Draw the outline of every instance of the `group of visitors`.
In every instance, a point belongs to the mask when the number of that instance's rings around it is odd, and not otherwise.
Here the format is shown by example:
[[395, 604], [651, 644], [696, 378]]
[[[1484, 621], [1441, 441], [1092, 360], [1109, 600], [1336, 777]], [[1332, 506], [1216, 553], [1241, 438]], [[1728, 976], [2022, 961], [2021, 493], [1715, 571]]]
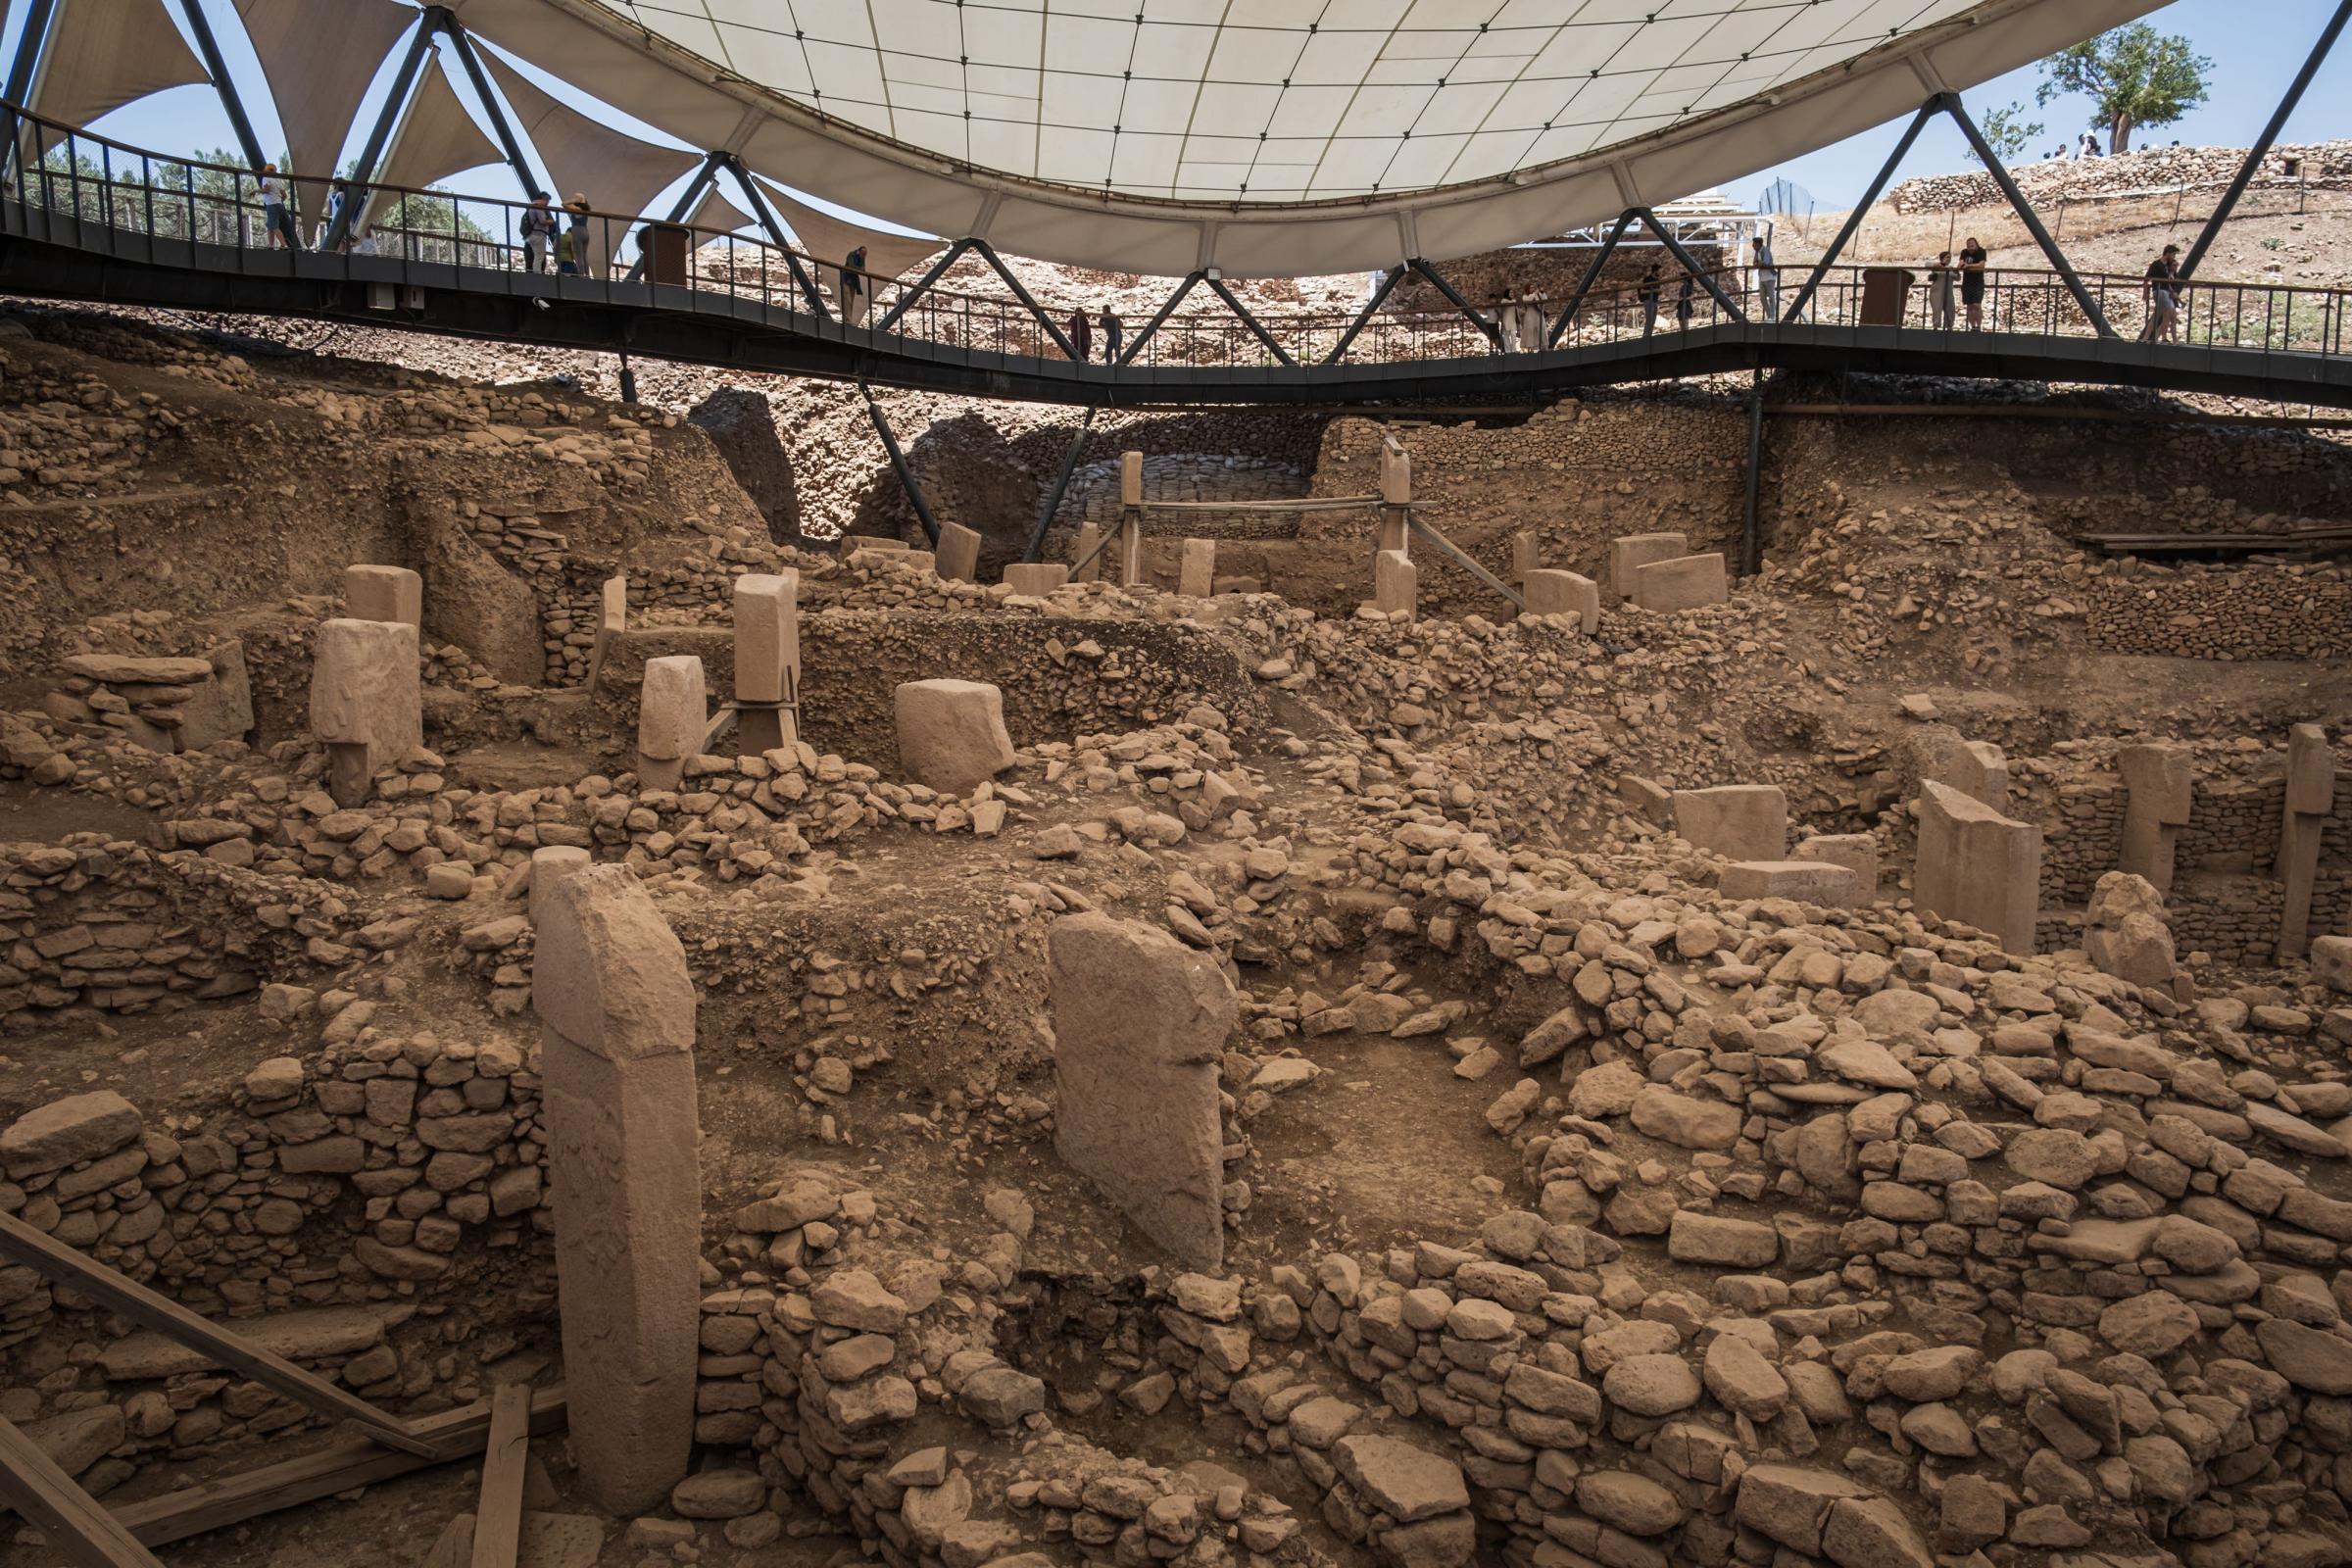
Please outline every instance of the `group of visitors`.
[[519, 222], [524, 254], [524, 270], [534, 273], [546, 272], [551, 254], [557, 275], [591, 276], [589, 229], [590, 207], [584, 194], [575, 192], [565, 203], [561, 217], [552, 205], [551, 193], [535, 189]]
[[1522, 281], [1493, 296], [1497, 349], [1504, 354], [1541, 351], [1547, 347], [1548, 320], [1545, 309], [1535, 290]]
[[1957, 291], [1959, 309], [1965, 310], [1969, 330], [1983, 330], [1986, 275], [1987, 254], [1976, 236], [1967, 237], [1955, 261], [1952, 251], [1941, 251], [1927, 276], [1932, 327], [1936, 330], [1953, 330], [1956, 317], [1954, 296]]
[[1099, 324], [1102, 345], [1102, 363], [1115, 366], [1120, 356], [1125, 324], [1115, 311], [1106, 306], [1099, 315], [1093, 317], [1083, 308], [1073, 311], [1064, 328], [1076, 362], [1086, 363], [1091, 360], [1095, 331]]

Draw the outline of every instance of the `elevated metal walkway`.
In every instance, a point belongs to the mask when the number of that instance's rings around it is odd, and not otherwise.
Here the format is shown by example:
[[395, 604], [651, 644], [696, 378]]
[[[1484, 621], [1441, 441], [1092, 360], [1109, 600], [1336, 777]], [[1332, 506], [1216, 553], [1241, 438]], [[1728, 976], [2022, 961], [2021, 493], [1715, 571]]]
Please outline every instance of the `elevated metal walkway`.
[[[1596, 288], [1599, 261], [1570, 300], [1399, 315], [1380, 308], [1402, 267], [1353, 315], [1254, 316], [1218, 279], [1196, 274], [1151, 322], [1129, 327], [1115, 363], [1080, 358], [1072, 318], [1088, 309], [1034, 300], [1003, 262], [977, 241], [960, 241], [919, 280], [855, 274], [769, 241], [590, 214], [615, 276], [561, 275], [530, 267], [518, 205], [465, 199], [465, 212], [503, 214], [506, 236], [462, 217], [447, 193], [401, 192], [448, 225], [436, 232], [384, 227], [332, 251], [275, 245], [252, 175], [167, 160], [18, 114], [24, 161], [0, 196], [0, 293], [261, 317], [305, 318], [985, 397], [1090, 406], [1526, 404], [1571, 395], [1581, 388], [1768, 368], [2116, 384], [2352, 409], [2352, 292], [2199, 280], [2189, 287], [2172, 342], [2121, 335], [2145, 321], [2148, 298], [2139, 277], [2080, 276], [2050, 270], [1981, 272], [1984, 330], [1935, 325], [1943, 289], [1926, 269], [1823, 268], [1802, 290], [1790, 276], [1744, 267], [1674, 272], [1611, 289]], [[998, 271], [1006, 295], [951, 293], [938, 280], [957, 257], [977, 254]], [[1200, 283], [1222, 305], [1180, 313], [1177, 307]], [[1499, 317], [1548, 344], [1523, 353]]]

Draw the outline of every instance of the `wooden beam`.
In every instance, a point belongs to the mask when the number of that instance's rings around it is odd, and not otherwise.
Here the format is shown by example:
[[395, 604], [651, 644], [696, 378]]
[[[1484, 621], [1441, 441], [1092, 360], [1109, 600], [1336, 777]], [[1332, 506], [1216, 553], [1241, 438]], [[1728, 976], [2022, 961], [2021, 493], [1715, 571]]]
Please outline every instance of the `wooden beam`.
[[520, 1539], [531, 1410], [531, 1392], [526, 1384], [502, 1385], [494, 1392], [470, 1557], [471, 1568], [515, 1568]]
[[79, 1568], [161, 1568], [161, 1564], [129, 1531], [52, 1461], [44, 1449], [16, 1425], [0, 1417], [0, 1493], [23, 1519], [40, 1529], [49, 1547]]
[[[438, 1464], [473, 1458], [484, 1452], [492, 1422], [492, 1401], [483, 1400], [410, 1422], [409, 1430], [433, 1451], [427, 1456], [390, 1450], [366, 1439], [344, 1438], [292, 1459], [225, 1475], [216, 1481], [118, 1507], [114, 1515], [143, 1544], [159, 1545]], [[530, 1432], [541, 1437], [564, 1430], [567, 1406], [562, 1388], [534, 1392], [530, 1413]]]
[[375, 1442], [427, 1457], [432, 1450], [412, 1436], [398, 1418], [142, 1286], [12, 1216], [0, 1214], [0, 1252], [73, 1289], [105, 1307], [210, 1356], [214, 1360], [329, 1418], [358, 1422]]

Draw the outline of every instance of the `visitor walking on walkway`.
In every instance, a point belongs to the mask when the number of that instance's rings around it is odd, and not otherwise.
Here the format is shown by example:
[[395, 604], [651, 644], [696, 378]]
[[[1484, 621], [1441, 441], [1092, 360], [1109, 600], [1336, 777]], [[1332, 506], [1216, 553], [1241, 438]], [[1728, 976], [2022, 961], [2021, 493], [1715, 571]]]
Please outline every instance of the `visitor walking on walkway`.
[[1762, 297], [1764, 314], [1769, 320], [1778, 321], [1780, 315], [1780, 272], [1774, 257], [1769, 236], [1759, 236], [1755, 246], [1755, 263], [1758, 286]]
[[1932, 325], [1935, 330], [1945, 331], [1952, 329], [1955, 321], [1954, 272], [1951, 252], [1947, 250], [1939, 253], [1935, 266], [1929, 270], [1929, 288], [1932, 311]]
[[1696, 281], [1695, 276], [1686, 270], [1677, 298], [1676, 313], [1679, 330], [1687, 331], [1691, 328], [1694, 314]]
[[1515, 304], [1506, 291], [1494, 296], [1494, 312], [1495, 319], [1497, 352], [1504, 355], [1516, 354], [1520, 347], [1519, 322]]
[[547, 269], [550, 246], [557, 227], [557, 220], [552, 210], [550, 193], [542, 190], [531, 192], [531, 199], [520, 220], [525, 271], [542, 274]]
[[1654, 334], [1660, 306], [1662, 282], [1659, 265], [1653, 261], [1649, 266], [1640, 283], [1638, 294], [1643, 314], [1643, 334], [1645, 338]]
[[2179, 266], [2180, 246], [2169, 244], [2147, 270], [2145, 286], [2147, 318], [2141, 337], [2142, 341], [2178, 340], [2180, 297], [2186, 285], [2181, 281]]
[[1116, 364], [1120, 352], [1123, 333], [1123, 321], [1112, 308], [1106, 306], [1100, 315], [1100, 325], [1103, 339], [1103, 362], [1107, 365]]
[[300, 238], [287, 207], [285, 183], [275, 163], [266, 163], [259, 177], [259, 191], [265, 213], [265, 225], [269, 232], [271, 249], [283, 248], [302, 249]]
[[1984, 304], [1986, 280], [1986, 253], [1975, 236], [1969, 236], [1959, 254], [1961, 300], [1967, 314], [1969, 330], [1984, 331]]
[[1081, 308], [1073, 312], [1067, 324], [1069, 340], [1074, 351], [1073, 360], [1082, 365], [1090, 360], [1092, 328], [1090, 316]]

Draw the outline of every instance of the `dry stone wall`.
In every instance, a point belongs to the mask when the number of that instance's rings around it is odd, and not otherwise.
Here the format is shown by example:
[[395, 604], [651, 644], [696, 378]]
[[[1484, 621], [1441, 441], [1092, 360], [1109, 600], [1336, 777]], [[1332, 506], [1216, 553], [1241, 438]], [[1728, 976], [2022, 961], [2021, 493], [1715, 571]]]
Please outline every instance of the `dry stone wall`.
[[2352, 655], [2352, 571], [2340, 565], [2286, 565], [2238, 568], [2196, 566], [2151, 570], [2146, 565], [2126, 579], [2103, 579], [2087, 585], [2085, 630], [2093, 646], [2110, 653], [2235, 661], [2328, 659]]
[[[2221, 188], [2236, 177], [2246, 150], [2204, 146], [2150, 146], [2097, 159], [2034, 162], [2013, 166], [2011, 172], [2021, 190], [2039, 207], [2054, 203], [2060, 195], [2075, 198], [2180, 186]], [[2272, 187], [2352, 189], [2352, 141], [2330, 141], [2313, 144], [2280, 144], [2268, 151], [2256, 175], [2255, 192]], [[1894, 185], [1886, 197], [1896, 212], [1906, 214], [1937, 213], [2004, 203], [2005, 198], [1989, 173], [1980, 172], [1913, 178]], [[2290, 177], [2286, 171], [2289, 159], [2301, 162], [2301, 172]]]

